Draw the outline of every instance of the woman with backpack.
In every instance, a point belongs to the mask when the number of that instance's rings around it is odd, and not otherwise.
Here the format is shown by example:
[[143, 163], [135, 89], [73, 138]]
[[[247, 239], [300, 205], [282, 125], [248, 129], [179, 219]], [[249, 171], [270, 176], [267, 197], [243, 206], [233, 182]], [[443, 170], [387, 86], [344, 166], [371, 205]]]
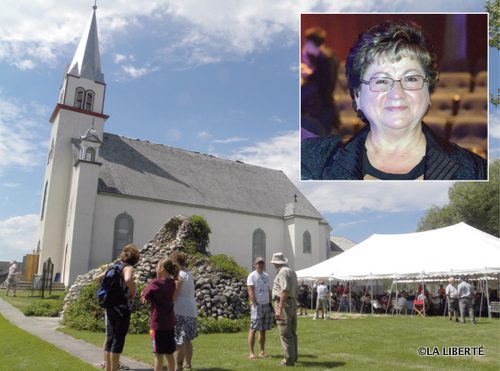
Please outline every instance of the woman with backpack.
[[[134, 266], [138, 263], [140, 256], [138, 249], [132, 244], [128, 244], [123, 249], [119, 257], [119, 261], [115, 264], [101, 277], [105, 277], [104, 280], [111, 278], [111, 275], [118, 273], [120, 276], [121, 287], [115, 287], [111, 289], [120, 292], [109, 293], [108, 295], [116, 294], [111, 302], [105, 305], [106, 335], [104, 346], [105, 365], [106, 371], [114, 371], [118, 370], [120, 354], [122, 353], [130, 322], [131, 312], [131, 305], [137, 291], [134, 280]], [[122, 301], [115, 298], [124, 295]]]

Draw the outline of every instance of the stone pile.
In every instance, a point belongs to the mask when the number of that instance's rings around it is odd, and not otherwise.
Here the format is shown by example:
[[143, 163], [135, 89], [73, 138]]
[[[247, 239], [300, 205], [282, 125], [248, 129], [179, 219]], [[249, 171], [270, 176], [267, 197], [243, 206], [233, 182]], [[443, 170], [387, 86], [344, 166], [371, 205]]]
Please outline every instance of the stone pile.
[[[245, 280], [236, 278], [211, 264], [205, 246], [193, 245], [194, 235], [188, 217], [178, 216], [173, 218], [160, 229], [150, 242], [145, 245], [141, 252], [141, 258], [136, 267], [135, 282], [147, 283], [155, 274], [157, 264], [159, 260], [177, 250], [188, 253], [188, 269], [192, 272], [195, 283], [195, 295], [199, 312], [203, 316], [220, 319], [224, 318], [235, 319], [249, 313], [249, 308], [246, 284]], [[89, 271], [86, 275], [78, 276], [65, 299], [65, 304], [77, 298], [82, 287], [88, 284], [109, 267], [111, 263]], [[199, 253], [189, 254], [194, 249]]]

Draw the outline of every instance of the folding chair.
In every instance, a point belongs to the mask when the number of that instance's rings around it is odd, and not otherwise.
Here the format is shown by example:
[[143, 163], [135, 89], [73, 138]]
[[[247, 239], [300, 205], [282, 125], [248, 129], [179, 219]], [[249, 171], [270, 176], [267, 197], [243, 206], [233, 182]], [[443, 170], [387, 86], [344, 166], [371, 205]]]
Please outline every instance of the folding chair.
[[414, 300], [413, 307], [413, 312], [418, 316], [426, 317], [425, 316], [425, 301], [423, 300]]

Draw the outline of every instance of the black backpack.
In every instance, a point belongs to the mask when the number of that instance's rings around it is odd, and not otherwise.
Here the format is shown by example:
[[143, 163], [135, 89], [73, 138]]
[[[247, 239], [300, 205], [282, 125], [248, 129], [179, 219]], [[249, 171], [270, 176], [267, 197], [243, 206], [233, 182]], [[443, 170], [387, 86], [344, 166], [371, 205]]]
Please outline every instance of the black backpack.
[[117, 307], [127, 305], [127, 287], [124, 280], [123, 273], [124, 264], [115, 264], [108, 269], [97, 290], [97, 300], [100, 307], [107, 308]]

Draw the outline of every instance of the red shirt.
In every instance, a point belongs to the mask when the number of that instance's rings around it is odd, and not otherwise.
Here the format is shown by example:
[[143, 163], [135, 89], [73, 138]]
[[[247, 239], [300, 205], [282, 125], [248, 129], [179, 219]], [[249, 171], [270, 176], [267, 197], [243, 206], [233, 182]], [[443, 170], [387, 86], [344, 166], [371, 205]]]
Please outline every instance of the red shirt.
[[144, 290], [142, 296], [146, 298], [151, 303], [150, 328], [154, 330], [163, 331], [174, 329], [176, 324], [176, 320], [174, 310], [173, 296], [175, 291], [175, 282], [172, 278], [167, 279], [163, 278], [154, 278]]

